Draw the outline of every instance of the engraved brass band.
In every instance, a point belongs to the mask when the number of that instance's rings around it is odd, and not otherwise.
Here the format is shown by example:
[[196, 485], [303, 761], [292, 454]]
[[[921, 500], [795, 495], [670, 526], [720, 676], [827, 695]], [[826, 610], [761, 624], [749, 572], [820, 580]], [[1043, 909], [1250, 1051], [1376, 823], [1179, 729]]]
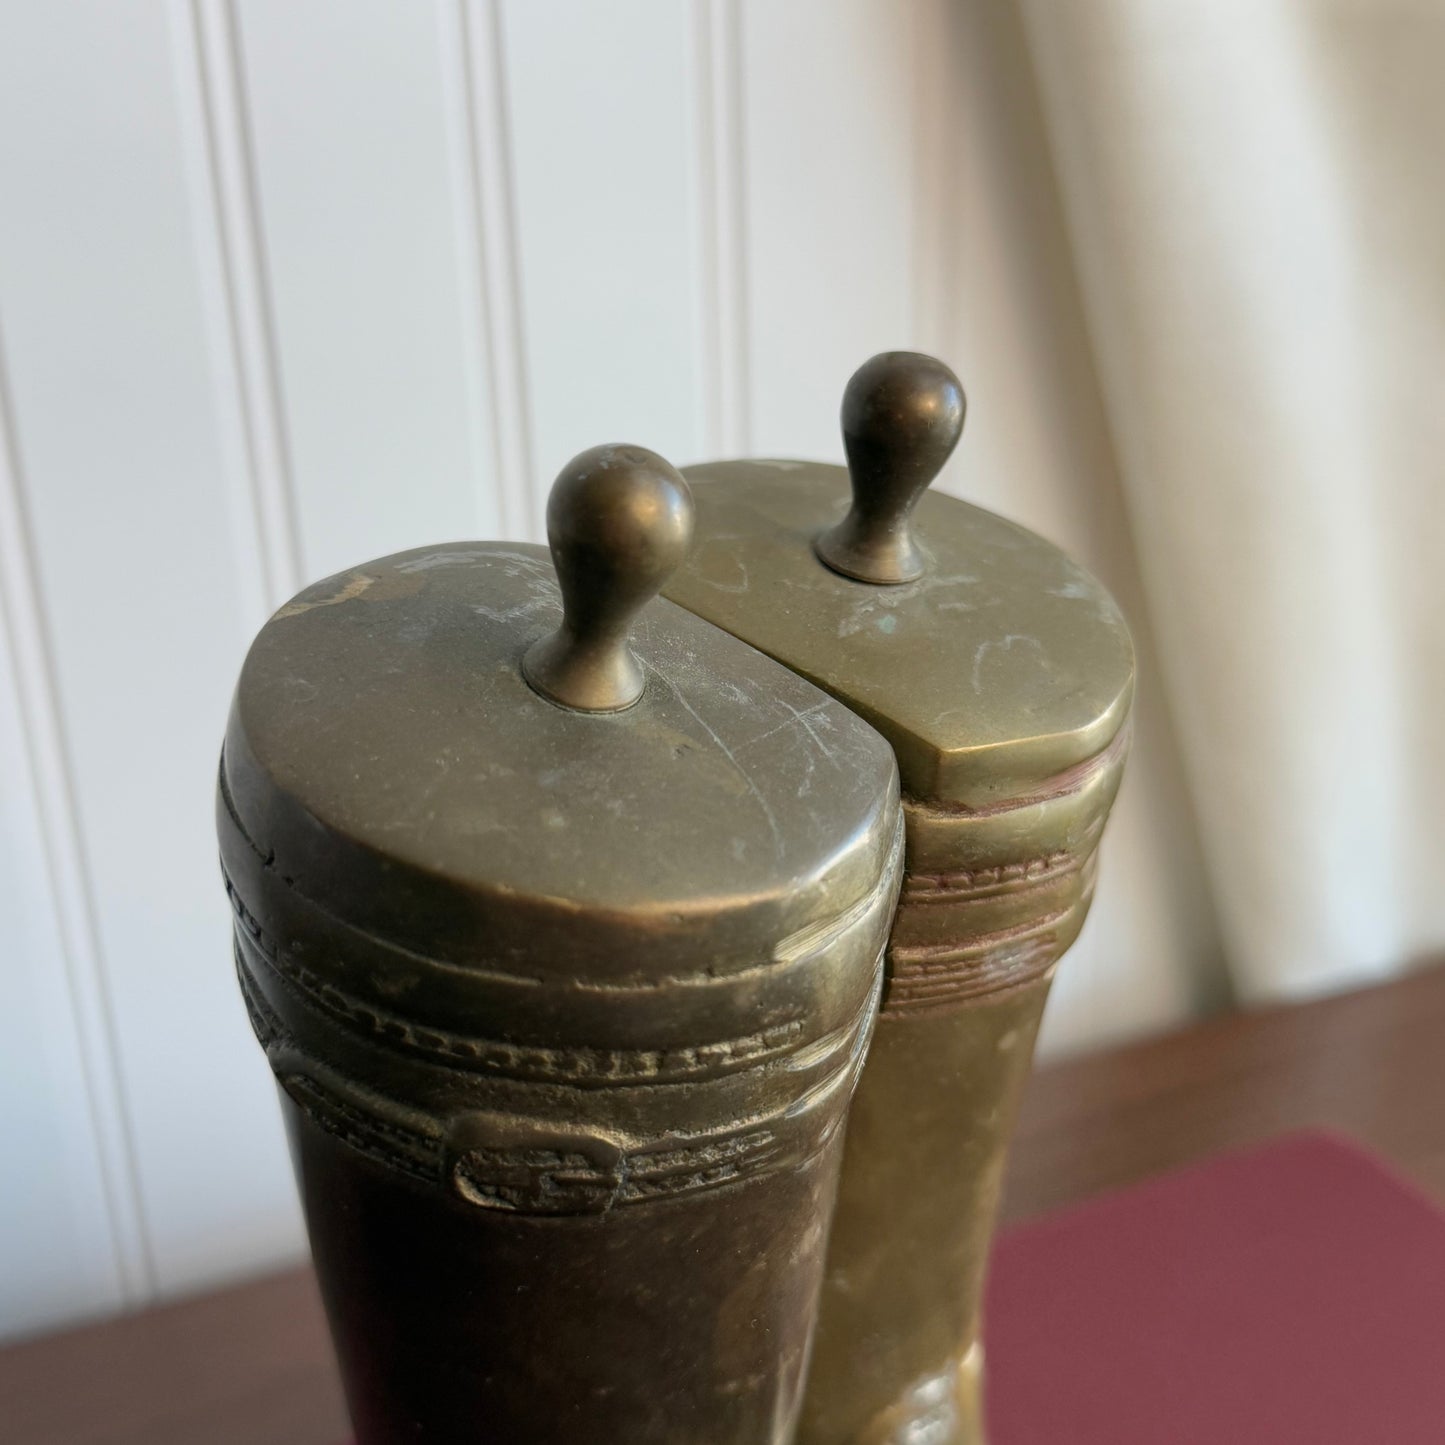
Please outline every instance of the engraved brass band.
[[616, 1206], [699, 1192], [749, 1176], [804, 1164], [825, 1149], [842, 1121], [841, 1105], [853, 1091], [871, 1034], [882, 977], [882, 952], [877, 959], [876, 983], [849, 1029], [820, 1043], [833, 1068], [799, 1102], [704, 1133], [639, 1137], [618, 1131], [603, 1132], [478, 1109], [447, 1120], [405, 1105], [340, 1073], [300, 1047], [264, 994], [257, 977], [271, 968], [259, 938], [237, 915], [235, 948], [239, 981], [252, 1026], [283, 1089], [308, 1118], [377, 1163], [449, 1188], [478, 1207], [534, 1214], [601, 1213]]
[[557, 1047], [481, 1038], [448, 1030], [422, 1026], [370, 1000], [359, 1000], [321, 977], [266, 937], [223, 868], [223, 883], [234, 914], [237, 932], [249, 937], [268, 964], [315, 1007], [335, 1020], [403, 1048], [441, 1059], [455, 1067], [576, 1086], [679, 1082], [713, 1076], [787, 1054], [803, 1041], [804, 1023], [795, 1018], [746, 1036], [696, 1046], [648, 1049]]
[[[380, 1165], [441, 1186], [479, 1208], [537, 1214], [584, 1214], [697, 1192], [804, 1163], [820, 1154], [840, 1126], [871, 1036], [883, 980], [883, 955], [904, 834], [899, 816], [890, 865], [875, 889], [778, 948], [765, 966], [780, 977], [803, 966], [818, 981], [842, 975], [864, 985], [851, 999], [815, 989], [805, 1008], [778, 1015], [752, 1034], [648, 1048], [569, 1043], [545, 1046], [414, 1024], [380, 1002], [333, 981], [347, 973], [343, 957], [368, 948], [383, 956], [388, 945], [313, 910], [294, 890], [274, 879], [229, 809], [223, 808], [224, 878], [233, 910], [237, 970], [253, 1028], [284, 1091], [310, 1120]], [[711, 1101], [699, 1126], [680, 1134], [669, 1117], [666, 1090], [678, 1084]], [[649, 1017], [667, 1018], [659, 997], [701, 986], [683, 974], [666, 987], [637, 991]], [[737, 988], [737, 974], [714, 978], [704, 966], [696, 972], [717, 994]], [[268, 929], [257, 912], [277, 916], [279, 929]], [[862, 952], [871, 951], [871, 970], [856, 967]], [[249, 889], [236, 882], [232, 871], [248, 874]]]
[[889, 974], [882, 1005], [888, 1017], [923, 1015], [959, 1007], [985, 995], [1020, 987], [1046, 975], [1079, 932], [1092, 897], [1098, 841], [1121, 778], [1129, 740], [1126, 729], [1102, 754], [1027, 797], [982, 810], [906, 799], [907, 868], [889, 950]]

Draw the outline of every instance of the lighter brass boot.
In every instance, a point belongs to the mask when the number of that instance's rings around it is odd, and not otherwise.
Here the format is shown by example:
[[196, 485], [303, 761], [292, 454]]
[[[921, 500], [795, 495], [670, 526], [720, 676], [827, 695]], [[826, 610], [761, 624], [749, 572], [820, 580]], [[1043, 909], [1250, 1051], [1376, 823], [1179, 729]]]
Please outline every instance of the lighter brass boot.
[[[907, 835], [906, 876], [891, 935], [883, 1008], [851, 1115], [799, 1445], [977, 1445], [982, 1438], [980, 1300], [1008, 1142], [1054, 968], [1081, 928], [1093, 889], [1096, 848], [1123, 771], [1134, 678], [1133, 648], [1121, 613], [1101, 586], [1053, 545], [1000, 517], [927, 489], [962, 434], [965, 396], [951, 370], [927, 356], [892, 352], [872, 359], [849, 382], [841, 413], [848, 468], [780, 460], [722, 462], [686, 470], [698, 507], [698, 544], [665, 595], [775, 658], [850, 707], [891, 741], [900, 767]], [[829, 779], [813, 770], [797, 786], [823, 794]]]

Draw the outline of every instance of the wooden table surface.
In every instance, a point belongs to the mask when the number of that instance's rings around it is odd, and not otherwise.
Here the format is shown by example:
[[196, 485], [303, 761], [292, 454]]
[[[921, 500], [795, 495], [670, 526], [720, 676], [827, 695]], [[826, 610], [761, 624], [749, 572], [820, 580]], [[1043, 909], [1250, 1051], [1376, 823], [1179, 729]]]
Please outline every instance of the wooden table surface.
[[[1020, 1120], [1004, 1203], [1005, 1220], [1012, 1221], [1120, 1186], [1208, 1154], [1304, 1126], [1340, 1129], [1380, 1152], [1445, 1201], [1445, 966], [1382, 987], [1296, 1007], [1221, 1018], [1174, 1035], [1042, 1069], [1031, 1083]], [[300, 1269], [221, 1292], [0, 1350], [0, 1439], [7, 1445], [330, 1445], [346, 1435], [345, 1416], [310, 1271]]]

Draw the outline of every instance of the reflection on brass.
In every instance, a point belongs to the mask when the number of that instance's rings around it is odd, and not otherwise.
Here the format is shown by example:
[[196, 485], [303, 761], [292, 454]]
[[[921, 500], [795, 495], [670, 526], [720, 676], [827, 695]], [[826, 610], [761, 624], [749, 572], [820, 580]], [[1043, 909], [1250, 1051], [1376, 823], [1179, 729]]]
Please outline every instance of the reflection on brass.
[[795, 1425], [849, 1100], [872, 1027], [901, 867], [902, 831], [895, 762], [886, 744], [835, 699], [668, 601], [645, 602], [686, 543], [690, 503], [675, 472], [639, 448], [589, 452], [570, 465], [548, 517], [568, 600], [564, 622], [552, 563], [538, 547], [462, 542], [401, 553], [315, 584], [266, 624], [245, 660], [223, 748], [217, 814], [242, 994], [278, 1081], [315, 1258], [360, 1445], [629, 1441], [649, 1445], [783, 1445]]
[[[1050, 544], [997, 516], [923, 489], [952, 449], [963, 416], [962, 390], [938, 361], [895, 352], [869, 361], [850, 385], [843, 411], [852, 475], [840, 467], [769, 461], [717, 463], [686, 470], [698, 509], [698, 545], [663, 593], [777, 659], [851, 707], [888, 737], [898, 758], [905, 803], [908, 866], [889, 948], [884, 1005], [850, 1119], [815, 1346], [798, 1439], [805, 1445], [976, 1445], [981, 1440], [979, 1302], [1008, 1138], [1054, 966], [1078, 933], [1092, 893], [1095, 849], [1122, 773], [1135, 666], [1126, 624], [1103, 588]], [[882, 537], [910, 542], [919, 568], [839, 565], [838, 539], [871, 527]]]

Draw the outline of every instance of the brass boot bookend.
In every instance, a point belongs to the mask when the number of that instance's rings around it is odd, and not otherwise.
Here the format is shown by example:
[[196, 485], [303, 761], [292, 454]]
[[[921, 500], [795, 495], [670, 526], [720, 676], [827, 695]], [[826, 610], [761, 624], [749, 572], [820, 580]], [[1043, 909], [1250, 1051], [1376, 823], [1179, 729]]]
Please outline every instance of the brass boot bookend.
[[[902, 858], [896, 762], [879, 735], [812, 684], [655, 593], [686, 553], [693, 516], [685, 484], [653, 453], [619, 445], [582, 454], [560, 476], [548, 509], [550, 548], [470, 542], [419, 549], [368, 563], [307, 588], [263, 627], [242, 669], [219, 770], [218, 821], [241, 987], [278, 1082], [317, 1267], [359, 1445], [690, 1445], [780, 1445], [793, 1438], [849, 1099], [873, 1023]], [[1024, 1001], [1009, 1007], [1021, 1070], [1032, 1018]], [[1072, 899], [1065, 864], [1050, 861], [1048, 887]], [[935, 826], [950, 840], [962, 814], [947, 812]], [[992, 1046], [970, 1025], [969, 1048]]]
[[1135, 663], [1125, 622], [1104, 589], [1051, 544], [993, 514], [926, 490], [961, 436], [965, 399], [955, 376], [937, 360], [895, 352], [872, 359], [850, 381], [841, 410], [848, 469], [787, 461], [734, 461], [690, 468], [700, 541], [664, 594], [791, 668], [861, 715], [891, 741], [901, 769], [908, 865], [890, 945], [883, 1009], [852, 1113], [799, 1441], [804, 1445], [971, 1445], [981, 1440], [979, 1302], [1007, 1143], [1053, 969], [1080, 929], [1093, 887], [1095, 849], [1123, 769]]

